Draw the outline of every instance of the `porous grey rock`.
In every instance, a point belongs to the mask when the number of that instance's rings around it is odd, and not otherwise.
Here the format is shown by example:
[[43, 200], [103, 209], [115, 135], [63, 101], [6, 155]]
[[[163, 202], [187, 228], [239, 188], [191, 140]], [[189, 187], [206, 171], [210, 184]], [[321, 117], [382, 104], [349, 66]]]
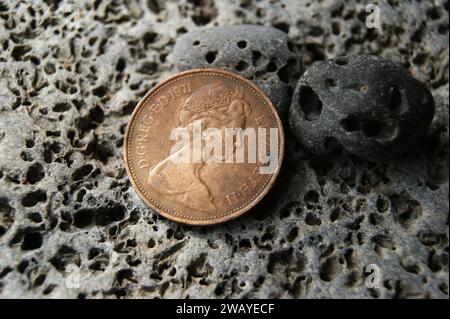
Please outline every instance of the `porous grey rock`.
[[293, 131], [305, 147], [316, 154], [329, 154], [343, 147], [350, 152], [368, 160], [382, 160], [396, 156], [419, 142], [426, 134], [434, 115], [434, 99], [424, 84], [414, 79], [402, 66], [381, 57], [370, 55], [357, 55], [355, 56], [343, 56], [314, 64], [302, 76], [296, 86], [289, 113], [289, 121]]
[[286, 33], [271, 27], [252, 25], [242, 25], [238, 26], [209, 27], [198, 29], [185, 34], [178, 39], [174, 48], [173, 57], [178, 68], [183, 71], [191, 69], [208, 67], [225, 69], [239, 74], [256, 82], [272, 101], [282, 119], [286, 118], [290, 102], [291, 86], [297, 80], [302, 68], [292, 46], [289, 42]]
[[[243, 298], [448, 298], [448, 3], [438, 1], [379, 1], [382, 29], [366, 29], [364, 22], [366, 1], [325, 0], [320, 2], [294, 0], [280, 1], [262, 0], [140, 1], [133, 0], [87, 3], [64, 1], [0, 1], [0, 298], [59, 298]], [[436, 112], [426, 142], [393, 161], [377, 164], [350, 156], [317, 157], [305, 152], [286, 125], [286, 154], [278, 181], [256, 209], [236, 221], [210, 228], [185, 227], [160, 217], [141, 202], [126, 177], [122, 155], [123, 135], [129, 116], [137, 102], [152, 86], [177, 71], [171, 56], [174, 44], [181, 34], [200, 28], [240, 24], [258, 24], [275, 27], [287, 33], [305, 65], [346, 54], [371, 53], [399, 62], [430, 88], [436, 103]], [[378, 289], [366, 286], [366, 267], [372, 263], [380, 268], [381, 280]]]

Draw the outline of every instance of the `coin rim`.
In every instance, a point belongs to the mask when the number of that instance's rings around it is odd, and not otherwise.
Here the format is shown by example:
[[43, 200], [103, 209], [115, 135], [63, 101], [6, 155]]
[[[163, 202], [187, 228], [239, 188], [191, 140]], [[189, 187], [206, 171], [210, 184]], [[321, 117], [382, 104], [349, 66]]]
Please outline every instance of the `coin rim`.
[[[124, 142], [123, 151], [125, 168], [129, 179], [135, 191], [144, 203], [159, 214], [171, 220], [184, 224], [198, 226], [216, 225], [236, 218], [242, 215], [258, 204], [266, 195], [272, 187], [276, 180], [280, 172], [284, 156], [284, 129], [277, 111], [268, 97], [255, 83], [238, 74], [226, 70], [210, 68], [199, 68], [177, 73], [161, 81], [144, 95], [137, 104], [129, 118], [124, 137]], [[188, 219], [170, 214], [162, 210], [154, 204], [142, 193], [133, 177], [129, 163], [128, 148], [130, 132], [133, 122], [139, 110], [150, 96], [161, 87], [178, 78], [197, 73], [206, 73], [208, 72], [217, 73], [237, 78], [253, 88], [262, 98], [267, 104], [272, 111], [279, 130], [279, 163], [277, 171], [273, 174], [264, 188], [249, 204], [242, 208], [225, 216], [207, 219]]]

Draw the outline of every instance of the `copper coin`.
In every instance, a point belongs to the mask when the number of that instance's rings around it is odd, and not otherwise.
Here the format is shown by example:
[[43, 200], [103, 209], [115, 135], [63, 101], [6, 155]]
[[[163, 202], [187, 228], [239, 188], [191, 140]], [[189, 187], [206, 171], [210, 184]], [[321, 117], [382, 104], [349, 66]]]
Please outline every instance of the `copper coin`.
[[233, 73], [215, 69], [196, 69], [177, 74], [163, 81], [148, 92], [135, 108], [128, 123], [124, 140], [124, 158], [127, 172], [133, 186], [142, 200], [155, 211], [172, 220], [186, 224], [197, 225], [209, 225], [224, 222], [245, 213], [262, 199], [272, 186], [280, 170], [284, 149], [284, 138], [282, 124], [272, 103], [260, 89], [250, 81]]

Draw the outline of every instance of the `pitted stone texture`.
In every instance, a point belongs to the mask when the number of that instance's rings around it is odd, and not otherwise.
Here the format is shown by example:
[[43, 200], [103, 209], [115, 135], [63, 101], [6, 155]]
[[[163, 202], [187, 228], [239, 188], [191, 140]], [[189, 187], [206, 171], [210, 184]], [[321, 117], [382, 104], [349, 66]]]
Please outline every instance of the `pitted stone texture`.
[[[365, 4], [374, 2], [330, 1], [315, 2], [303, 1], [155, 1], [99, 2], [84, 5], [70, 2], [1, 1], [0, 16], [0, 297], [58, 298], [174, 297], [237, 298], [241, 297], [330, 298], [410, 298], [415, 297], [448, 298], [448, 3], [414, 2], [381, 2], [383, 30], [365, 29]], [[239, 220], [212, 228], [183, 227], [159, 217], [141, 202], [131, 186], [124, 170], [122, 146], [124, 129], [135, 104], [154, 84], [177, 72], [169, 56], [179, 35], [202, 26], [260, 24], [285, 30], [306, 64], [346, 54], [373, 53], [399, 62], [431, 89], [437, 106], [427, 141], [395, 161], [378, 164], [347, 156], [324, 158], [305, 153], [286, 125], [286, 151], [283, 169], [274, 188], [255, 210]], [[380, 288], [371, 289], [366, 286], [364, 268], [371, 264], [379, 265], [382, 277]]]
[[223, 69], [237, 73], [247, 78], [255, 81], [268, 96], [275, 106], [282, 119], [286, 118], [290, 101], [291, 85], [295, 83], [302, 69], [299, 60], [294, 52], [286, 34], [274, 28], [254, 25], [241, 25], [210, 28], [201, 28], [185, 34], [178, 39], [174, 47], [173, 58], [178, 68], [183, 71], [192, 69], [209, 67]]
[[383, 160], [396, 156], [419, 142], [426, 134], [434, 114], [434, 101], [432, 95], [422, 83], [416, 80], [401, 66], [389, 60], [374, 55], [358, 55], [354, 56], [343, 56], [322, 62], [317, 62], [309, 68], [297, 83], [290, 108], [289, 121], [294, 133], [305, 147], [316, 154], [329, 154], [338, 151], [343, 147], [349, 152], [369, 160]]

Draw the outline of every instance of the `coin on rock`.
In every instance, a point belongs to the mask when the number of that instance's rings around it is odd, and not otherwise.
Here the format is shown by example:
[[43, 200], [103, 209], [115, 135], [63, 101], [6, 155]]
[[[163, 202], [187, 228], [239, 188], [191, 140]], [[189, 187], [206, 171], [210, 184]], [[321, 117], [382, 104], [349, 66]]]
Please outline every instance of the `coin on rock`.
[[207, 225], [220, 223], [234, 218], [246, 212], [260, 201], [272, 186], [280, 170], [284, 149], [284, 138], [282, 124], [271, 102], [257, 86], [245, 78], [227, 71], [212, 69], [197, 69], [177, 74], [161, 82], [146, 94], [133, 111], [126, 130], [124, 145], [124, 156], [127, 172], [133, 186], [143, 201], [161, 215], [178, 222], [194, 225]]

